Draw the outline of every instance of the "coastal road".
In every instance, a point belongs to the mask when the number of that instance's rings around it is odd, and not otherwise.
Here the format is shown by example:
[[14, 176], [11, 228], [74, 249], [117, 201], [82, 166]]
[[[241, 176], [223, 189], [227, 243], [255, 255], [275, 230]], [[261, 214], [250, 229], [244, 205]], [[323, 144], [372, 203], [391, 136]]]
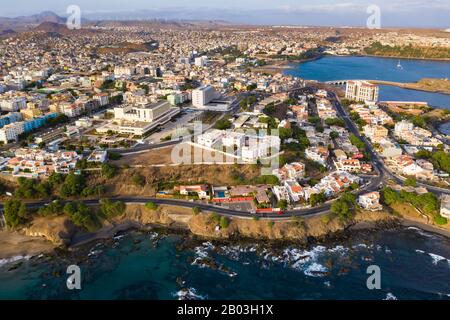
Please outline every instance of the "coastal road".
[[[252, 219], [256, 216], [268, 220], [287, 220], [293, 217], [301, 217], [310, 216], [328, 213], [333, 201], [329, 201], [323, 205], [311, 208], [287, 210], [280, 214], [276, 213], [259, 213], [257, 214], [244, 211], [235, 210], [213, 204], [202, 202], [193, 202], [184, 200], [159, 198], [140, 196], [125, 196], [121, 197], [108, 198], [111, 200], [116, 201], [121, 201], [127, 204], [144, 204], [151, 201], [159, 205], [170, 205], [191, 208], [198, 207], [203, 211], [213, 212], [223, 216]], [[357, 196], [367, 192], [374, 191], [380, 188], [382, 181], [380, 176], [375, 176], [363, 187], [353, 193]], [[37, 209], [49, 204], [49, 200], [44, 201], [26, 202], [27, 207], [31, 209]], [[87, 200], [79, 200], [87, 205], [98, 205], [100, 200], [101, 199], [91, 199]], [[0, 203], [0, 211], [3, 211], [4, 203]], [[62, 205], [69, 201], [61, 200]]]

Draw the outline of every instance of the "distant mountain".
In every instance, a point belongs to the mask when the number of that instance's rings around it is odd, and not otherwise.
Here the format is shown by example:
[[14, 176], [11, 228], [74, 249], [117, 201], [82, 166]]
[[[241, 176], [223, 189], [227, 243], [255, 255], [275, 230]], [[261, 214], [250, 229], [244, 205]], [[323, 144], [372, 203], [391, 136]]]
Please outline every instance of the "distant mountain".
[[60, 23], [45, 21], [47, 22], [43, 22], [33, 29], [33, 31], [41, 31], [45, 32], [54, 33], [63, 34], [70, 31], [65, 24], [60, 24]]
[[0, 17], [0, 30], [4, 30], [8, 29], [13, 30], [21, 30], [29, 28], [30, 26], [34, 26], [39, 25], [45, 22], [50, 22], [60, 24], [64, 24], [67, 20], [63, 17], [61, 17], [51, 11], [46, 11], [41, 13], [29, 16], [21, 16], [13, 18], [4, 17]]

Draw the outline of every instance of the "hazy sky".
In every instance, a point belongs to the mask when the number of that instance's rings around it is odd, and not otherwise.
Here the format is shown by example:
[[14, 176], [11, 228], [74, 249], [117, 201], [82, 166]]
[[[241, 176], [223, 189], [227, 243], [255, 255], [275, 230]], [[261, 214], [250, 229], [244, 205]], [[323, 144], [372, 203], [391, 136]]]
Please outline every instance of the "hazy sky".
[[368, 15], [366, 11], [367, 7], [374, 4], [379, 6], [381, 10], [381, 20], [382, 26], [405, 26], [450, 28], [450, 0], [346, 0], [342, 1], [330, 0], [222, 0], [218, 1], [210, 0], [56, 0], [2, 0], [0, 7], [0, 16], [10, 16], [27, 15], [49, 10], [53, 11], [61, 15], [65, 14], [67, 6], [74, 4], [79, 5], [85, 18], [156, 18], [179, 19], [220, 19], [234, 22], [268, 24], [333, 25], [365, 25]]

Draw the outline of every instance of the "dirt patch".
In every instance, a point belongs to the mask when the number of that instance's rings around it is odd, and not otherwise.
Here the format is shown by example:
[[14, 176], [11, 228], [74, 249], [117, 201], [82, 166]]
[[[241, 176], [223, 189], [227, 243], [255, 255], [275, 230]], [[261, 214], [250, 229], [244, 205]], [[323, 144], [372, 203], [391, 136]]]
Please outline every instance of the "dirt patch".
[[[119, 173], [109, 180], [96, 173], [91, 173], [86, 182], [91, 186], [104, 185], [106, 190], [105, 196], [130, 195], [138, 195], [155, 196], [157, 189], [171, 189], [174, 185], [181, 184], [189, 184], [208, 183], [214, 185], [235, 185], [249, 183], [260, 176], [260, 168], [255, 165], [189, 165], [185, 166], [163, 167], [146, 167], [138, 168], [120, 169]], [[145, 178], [145, 183], [143, 186], [133, 183], [133, 176], [139, 174]]]
[[15, 256], [33, 256], [42, 253], [48, 252], [54, 249], [55, 246], [49, 241], [48, 241], [43, 238], [32, 238], [21, 234], [16, 232], [0, 231], [0, 259], [6, 259], [11, 258]]

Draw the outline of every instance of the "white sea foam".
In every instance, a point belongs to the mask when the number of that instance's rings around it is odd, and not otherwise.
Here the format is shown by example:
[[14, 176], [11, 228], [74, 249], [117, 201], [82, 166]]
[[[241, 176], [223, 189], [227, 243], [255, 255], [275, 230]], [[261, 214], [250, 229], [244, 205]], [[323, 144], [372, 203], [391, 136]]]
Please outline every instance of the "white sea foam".
[[398, 300], [398, 298], [391, 293], [389, 293], [391, 292], [387, 293], [386, 298], [382, 299], [385, 300]]
[[426, 252], [422, 250], [416, 249], [415, 251], [418, 253], [422, 254], [426, 254], [430, 256], [432, 258], [432, 262], [435, 266], [436, 265], [441, 261], [446, 261], [450, 267], [450, 259], [448, 259], [442, 256], [432, 253]]
[[16, 256], [9, 258], [0, 259], [0, 267], [5, 265], [8, 264], [16, 262], [22, 260], [28, 260], [33, 256], [28, 255], [22, 256], [24, 255], [18, 255], [20, 256]]
[[324, 266], [318, 263], [314, 262], [308, 266], [304, 272], [305, 275], [313, 277], [323, 277], [328, 271], [328, 269]]
[[198, 294], [195, 288], [183, 288], [174, 294], [174, 296], [178, 298], [178, 300], [205, 300], [206, 298], [207, 297], [199, 294]]
[[102, 250], [91, 250], [88, 255], [88, 257], [90, 257], [97, 256], [103, 252]]
[[439, 263], [437, 262], [444, 261], [448, 261], [446, 262], [450, 263], [450, 260], [442, 256], [436, 254], [430, 253], [427, 254], [432, 258], [433, 262], [433, 264], [437, 265]]

